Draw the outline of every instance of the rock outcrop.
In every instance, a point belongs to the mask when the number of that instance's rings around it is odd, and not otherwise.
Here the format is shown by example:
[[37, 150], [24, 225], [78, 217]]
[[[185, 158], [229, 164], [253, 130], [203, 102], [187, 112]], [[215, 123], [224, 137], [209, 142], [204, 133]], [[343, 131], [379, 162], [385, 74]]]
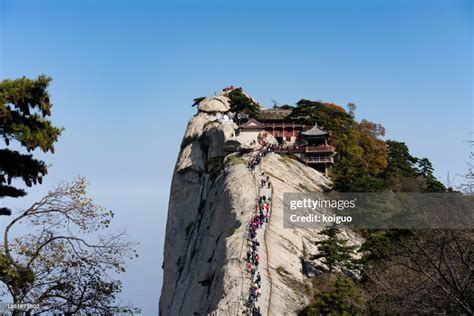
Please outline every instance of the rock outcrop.
[[200, 102], [198, 106], [198, 110], [202, 112], [212, 113], [219, 112], [224, 113], [229, 111], [230, 110], [230, 106], [229, 99], [224, 96], [215, 96], [210, 98], [206, 98]]
[[[167, 222], [164, 255], [164, 278], [159, 309], [161, 315], [233, 315], [242, 314], [250, 280], [245, 270], [245, 242], [246, 226], [255, 207], [258, 190], [253, 173], [247, 168], [247, 160], [258, 147], [243, 135], [236, 136], [236, 124], [219, 118], [226, 114], [231, 116], [228, 98], [223, 95], [202, 100], [198, 107], [198, 112], [189, 122], [181, 146], [172, 181]], [[265, 230], [266, 250], [262, 267], [267, 267], [271, 285], [263, 286], [269, 305], [266, 309], [270, 315], [296, 314], [309, 300], [304, 289], [312, 276], [316, 276], [322, 264], [308, 260], [308, 254], [317, 252], [314, 242], [321, 238], [317, 230], [283, 229], [283, 192], [323, 191], [331, 182], [320, 173], [287, 156], [271, 153], [263, 159], [260, 168], [269, 176], [273, 186], [273, 202], [271, 219]], [[358, 239], [352, 232], [344, 232], [352, 243], [359, 243]]]

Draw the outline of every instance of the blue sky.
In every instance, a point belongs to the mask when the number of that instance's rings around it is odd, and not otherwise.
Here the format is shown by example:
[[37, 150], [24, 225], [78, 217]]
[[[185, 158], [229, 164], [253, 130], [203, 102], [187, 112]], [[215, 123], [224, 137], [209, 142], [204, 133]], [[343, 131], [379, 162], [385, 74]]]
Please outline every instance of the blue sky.
[[415, 156], [427, 157], [433, 162], [438, 176], [444, 181], [448, 173], [452, 175], [465, 171], [470, 148], [462, 141], [472, 138], [473, 124], [472, 99], [472, 3], [466, 0], [424, 1], [393, 0], [351, 1], [79, 1], [19, 1], [1, 0], [0, 5], [0, 78], [11, 78], [48, 74], [54, 78], [50, 90], [53, 103], [53, 121], [66, 129], [57, 146], [55, 155], [42, 155], [52, 166], [44, 185], [31, 189], [28, 197], [17, 201], [5, 199], [5, 203], [18, 207], [26, 206], [61, 179], [70, 179], [79, 174], [87, 177], [91, 184], [90, 193], [99, 203], [117, 211], [117, 227], [126, 226], [132, 239], [140, 242], [140, 259], [130, 263], [130, 269], [125, 278], [124, 297], [142, 308], [145, 315], [156, 314], [161, 285], [163, 237], [171, 175], [186, 124], [195, 109], [190, 106], [193, 98], [210, 94], [229, 84], [242, 86], [260, 102], [270, 106], [270, 100], [293, 104], [302, 98], [329, 101], [342, 105], [352, 102], [357, 103], [356, 117], [369, 119], [385, 126], [388, 138], [406, 142]]

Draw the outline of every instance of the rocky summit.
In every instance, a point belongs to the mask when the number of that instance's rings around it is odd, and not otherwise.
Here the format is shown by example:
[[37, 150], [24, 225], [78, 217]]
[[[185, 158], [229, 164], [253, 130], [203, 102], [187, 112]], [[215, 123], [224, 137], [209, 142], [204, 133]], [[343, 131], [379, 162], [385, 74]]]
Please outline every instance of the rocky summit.
[[[181, 145], [171, 185], [164, 251], [164, 277], [159, 306], [160, 315], [241, 315], [249, 312], [249, 296], [254, 285], [252, 269], [257, 265], [260, 278], [259, 299], [252, 306], [264, 315], [294, 315], [311, 300], [304, 288], [312, 279], [327, 268], [318, 260], [310, 260], [309, 254], [317, 251], [315, 242], [322, 238], [317, 229], [284, 229], [283, 224], [283, 193], [288, 192], [319, 192], [331, 187], [331, 181], [320, 172], [286, 155], [276, 153], [268, 148], [278, 143], [273, 136], [253, 133], [239, 133], [239, 126], [236, 121], [237, 113], [232, 112], [227, 90], [220, 95], [204, 98], [197, 106], [197, 112], [189, 121]], [[267, 206], [268, 217], [259, 223], [258, 215], [255, 241], [248, 240], [249, 229], [259, 205]], [[352, 231], [343, 231], [344, 237], [352, 244], [360, 244], [360, 239]], [[258, 259], [252, 253], [248, 259], [251, 242], [258, 243]], [[267, 202], [260, 200], [262, 195], [266, 196]]]

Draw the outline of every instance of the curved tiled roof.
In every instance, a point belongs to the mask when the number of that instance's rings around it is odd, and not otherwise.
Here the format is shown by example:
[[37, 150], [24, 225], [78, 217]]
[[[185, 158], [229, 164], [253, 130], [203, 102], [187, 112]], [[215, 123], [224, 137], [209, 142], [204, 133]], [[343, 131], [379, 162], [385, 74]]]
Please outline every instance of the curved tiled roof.
[[308, 130], [301, 133], [302, 135], [307, 136], [322, 136], [329, 135], [329, 133], [325, 131], [324, 131], [317, 126], [317, 124], [316, 123], [313, 127]]
[[263, 129], [264, 127], [264, 125], [258, 121], [252, 118], [244, 124], [239, 127], [242, 129]]
[[292, 110], [290, 109], [267, 109], [261, 111], [261, 116], [262, 120], [284, 120], [287, 116], [291, 114]]

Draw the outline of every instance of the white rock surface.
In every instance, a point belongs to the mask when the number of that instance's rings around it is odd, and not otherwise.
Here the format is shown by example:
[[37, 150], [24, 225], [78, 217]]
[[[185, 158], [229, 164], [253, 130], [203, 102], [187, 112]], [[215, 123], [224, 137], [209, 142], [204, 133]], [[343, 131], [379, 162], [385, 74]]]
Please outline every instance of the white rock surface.
[[[270, 222], [267, 228], [267, 254], [272, 282], [271, 304], [269, 310], [269, 315], [294, 315], [309, 302], [309, 297], [306, 296], [305, 285], [310, 283], [310, 279], [303, 274], [301, 258], [307, 259], [308, 255], [318, 252], [314, 242], [320, 240], [322, 236], [318, 234], [319, 230], [303, 229], [291, 229], [283, 228], [283, 192], [319, 192], [329, 184], [329, 180], [316, 170], [310, 168], [295, 160], [275, 154], [271, 154], [262, 162], [262, 170], [269, 175], [274, 189], [272, 213]], [[351, 244], [360, 244], [361, 240], [351, 230], [345, 233]], [[311, 264], [322, 265], [320, 261], [313, 261]]]
[[216, 121], [216, 118], [212, 115], [203, 112], [199, 112], [191, 118], [189, 122], [182, 141], [181, 148], [193, 141], [198, 139], [202, 134], [206, 125], [211, 124], [211, 122]]
[[215, 96], [208, 98], [206, 98], [199, 103], [198, 108], [199, 111], [211, 113], [215, 112], [219, 112], [224, 113], [229, 111], [230, 109], [230, 105], [229, 100], [227, 97], [220, 95], [222, 96]]

